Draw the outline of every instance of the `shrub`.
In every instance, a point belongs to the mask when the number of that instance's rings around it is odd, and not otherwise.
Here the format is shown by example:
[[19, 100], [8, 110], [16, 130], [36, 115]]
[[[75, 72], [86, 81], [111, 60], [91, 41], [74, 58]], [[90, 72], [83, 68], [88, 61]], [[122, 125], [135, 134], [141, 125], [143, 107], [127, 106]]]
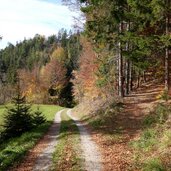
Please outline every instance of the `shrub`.
[[165, 105], [161, 103], [159, 103], [155, 109], [155, 110], [145, 117], [143, 122], [144, 124], [144, 126], [148, 127], [152, 125], [157, 123], [162, 124], [167, 121], [168, 118], [171, 112], [171, 110], [170, 106]]
[[37, 106], [37, 111], [34, 112], [33, 117], [33, 122], [34, 126], [37, 126], [45, 122], [46, 120], [45, 116], [44, 116], [40, 110], [39, 106], [38, 108]]
[[156, 115], [157, 122], [159, 123], [163, 123], [167, 120], [169, 115], [171, 111], [170, 107], [160, 103], [160, 105], [159, 103], [155, 111]]

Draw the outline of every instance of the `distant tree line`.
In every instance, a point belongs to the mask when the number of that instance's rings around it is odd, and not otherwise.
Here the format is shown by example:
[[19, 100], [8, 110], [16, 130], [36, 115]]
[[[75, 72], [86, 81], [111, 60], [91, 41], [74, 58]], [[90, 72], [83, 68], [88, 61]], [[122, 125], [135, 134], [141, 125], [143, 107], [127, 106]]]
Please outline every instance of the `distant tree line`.
[[70, 80], [72, 73], [74, 69], [78, 68], [78, 59], [80, 54], [81, 48], [79, 37], [80, 37], [79, 33], [68, 32], [64, 29], [61, 29], [56, 36], [54, 35], [47, 37], [36, 34], [34, 38], [30, 39], [19, 42], [15, 45], [9, 43], [9, 45], [4, 49], [0, 51], [0, 87], [1, 91], [0, 98], [0, 103], [3, 103], [11, 99], [13, 92], [13, 87], [16, 83], [17, 75], [21, 79], [22, 85], [21, 85], [23, 92], [27, 95], [27, 99], [34, 102], [39, 103], [59, 103], [62, 105], [68, 105], [72, 104], [72, 92], [71, 94], [72, 84], [69, 80]]

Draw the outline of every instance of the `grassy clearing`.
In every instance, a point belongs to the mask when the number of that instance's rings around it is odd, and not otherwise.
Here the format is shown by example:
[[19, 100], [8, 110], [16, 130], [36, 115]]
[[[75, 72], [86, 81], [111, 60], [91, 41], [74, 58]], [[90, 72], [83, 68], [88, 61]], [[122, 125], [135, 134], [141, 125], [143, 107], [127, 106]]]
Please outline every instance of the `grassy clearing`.
[[169, 118], [170, 116], [171, 110], [170, 106], [161, 104], [159, 104], [154, 111], [154, 112], [150, 113], [150, 115], [146, 116], [144, 120], [144, 130], [138, 140], [131, 142], [132, 149], [134, 150], [134, 165], [136, 169], [146, 171], [152, 171], [150, 170], [159, 171], [171, 171], [171, 148], [170, 150], [171, 144], [171, 123]]
[[[1, 144], [0, 145], [0, 171], [8, 170], [7, 169], [7, 168], [15, 163], [19, 162], [29, 149], [31, 149], [41, 137], [45, 134], [52, 123], [56, 112], [62, 109], [62, 108], [57, 106], [51, 105], [39, 105], [40, 109], [43, 113], [47, 119], [47, 122], [41, 125], [40, 126], [33, 130], [23, 134], [22, 136], [8, 140], [8, 141]], [[0, 113], [1, 119], [5, 108], [5, 107], [1, 107]], [[32, 106], [33, 110], [36, 110], [37, 106], [38, 105], [34, 105]], [[1, 121], [2, 123], [2, 118]]]
[[[40, 111], [42, 111], [42, 112], [46, 117], [47, 121], [51, 121], [49, 122], [53, 121], [55, 113], [56, 113], [57, 110], [58, 112], [59, 107], [54, 105], [39, 105], [34, 104], [33, 106], [32, 104], [32, 110], [34, 111], [36, 110], [38, 106], [40, 107]], [[6, 106], [4, 105], [0, 105], [0, 128], [2, 127], [3, 121], [3, 117], [6, 110]], [[8, 104], [7, 107], [9, 106]]]
[[78, 128], [72, 119], [67, 116], [65, 111], [61, 115], [62, 122], [61, 123], [60, 133], [58, 145], [57, 144], [56, 150], [53, 155], [53, 166], [51, 169], [51, 171], [56, 170], [61, 171], [65, 170], [72, 171], [79, 171], [83, 170], [82, 167], [82, 162], [80, 156], [81, 152], [80, 147], [80, 137]]

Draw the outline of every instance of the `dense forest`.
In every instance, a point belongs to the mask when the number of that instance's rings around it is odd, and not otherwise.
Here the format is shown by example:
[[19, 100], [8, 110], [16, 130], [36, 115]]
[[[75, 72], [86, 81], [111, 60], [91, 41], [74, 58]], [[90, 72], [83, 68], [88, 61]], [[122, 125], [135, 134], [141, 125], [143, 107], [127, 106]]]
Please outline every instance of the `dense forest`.
[[53, 35], [47, 38], [43, 36], [37, 34], [34, 38], [26, 40], [19, 42], [15, 45], [10, 44], [4, 49], [0, 51], [0, 59], [1, 63], [0, 72], [0, 80], [1, 94], [0, 99], [1, 105], [9, 101], [13, 95], [15, 91], [15, 86], [17, 78], [19, 78], [21, 83], [22, 92], [26, 95], [29, 102], [40, 103], [51, 103], [65, 105], [65, 106], [72, 105], [72, 93], [71, 95], [72, 84], [70, 80], [72, 76], [72, 71], [78, 68], [78, 60], [80, 53], [81, 49], [80, 38], [80, 34], [71, 32], [67, 33], [67, 30], [61, 29], [58, 33], [58, 35]]
[[[137, 1], [105, 1], [101, 0], [91, 1], [76, 1], [74, 2], [65, 0], [64, 3], [72, 8], [80, 7], [86, 19], [84, 33], [67, 33], [64, 29], [58, 32], [58, 36], [54, 35], [47, 38], [37, 34], [33, 39], [25, 40], [15, 45], [9, 44], [9, 46], [0, 52], [1, 68], [1, 89], [8, 88], [9, 95], [1, 95], [1, 103], [5, 102], [13, 89], [9, 86], [14, 85], [17, 74], [21, 79], [24, 92], [28, 95], [28, 99], [38, 103], [47, 103], [51, 102], [60, 104], [64, 103], [68, 104], [73, 103], [72, 98], [74, 95], [76, 103], [87, 97], [114, 96], [123, 97], [128, 94], [134, 89], [139, 87], [141, 83], [156, 79], [160, 82], [165, 82], [165, 92], [169, 90], [169, 61], [170, 35], [170, 23], [169, 18], [170, 10], [169, 1], [145, 1], [141, 2]], [[69, 93], [62, 93], [67, 91]]]

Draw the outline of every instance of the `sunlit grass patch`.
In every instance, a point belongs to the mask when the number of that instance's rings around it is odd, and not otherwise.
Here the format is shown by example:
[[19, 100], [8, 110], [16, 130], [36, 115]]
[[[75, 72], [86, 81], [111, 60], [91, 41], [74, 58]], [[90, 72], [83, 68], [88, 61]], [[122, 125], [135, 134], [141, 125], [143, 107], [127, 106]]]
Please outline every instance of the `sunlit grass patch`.
[[[28, 150], [32, 148], [36, 143], [47, 131], [51, 125], [54, 119], [56, 112], [62, 109], [61, 107], [52, 105], [40, 105], [40, 109], [43, 113], [45, 116], [47, 120], [48, 121], [44, 123], [30, 131], [23, 134], [20, 137], [12, 138], [5, 142], [0, 144], [0, 171], [8, 170], [7, 169], [8, 167], [14, 165], [12, 164], [17, 163], [21, 161], [22, 157], [26, 154]], [[33, 110], [37, 108], [37, 105], [34, 105], [32, 106]]]
[[146, 171], [152, 171], [150, 170], [159, 171], [169, 171], [170, 168], [171, 170], [171, 153], [169, 149], [170, 149], [171, 143], [171, 127], [168, 121], [169, 120], [169, 116], [171, 113], [170, 106], [163, 104], [158, 104], [152, 113], [145, 117], [144, 122], [144, 129], [139, 138], [139, 139], [132, 141], [130, 144], [134, 152], [134, 158], [133, 163], [136, 169]]

